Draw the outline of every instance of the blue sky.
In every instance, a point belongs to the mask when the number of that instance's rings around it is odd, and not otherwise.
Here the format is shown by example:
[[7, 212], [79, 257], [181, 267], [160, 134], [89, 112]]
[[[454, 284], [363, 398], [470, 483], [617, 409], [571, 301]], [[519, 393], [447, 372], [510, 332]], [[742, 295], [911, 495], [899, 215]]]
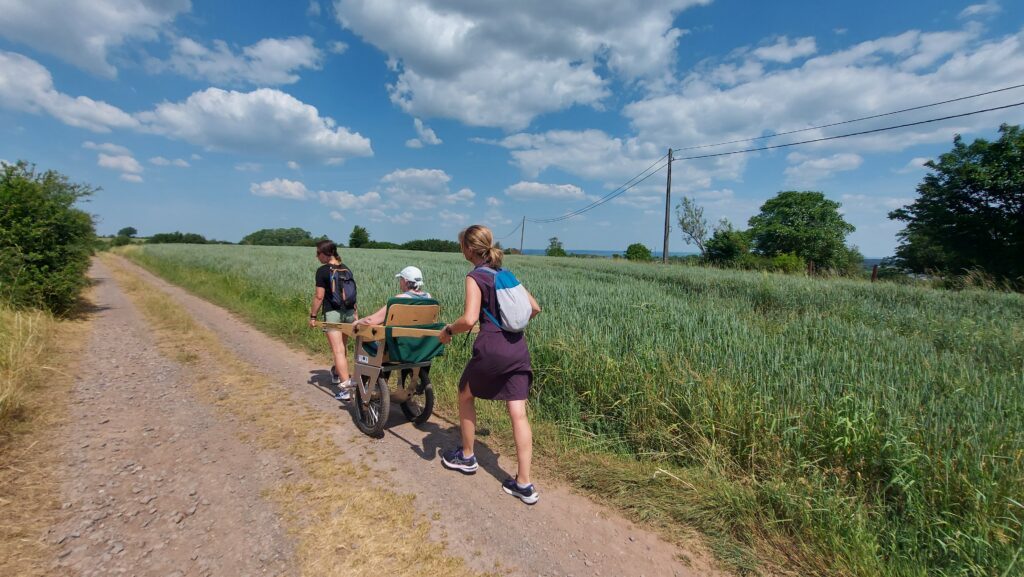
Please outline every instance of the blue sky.
[[[259, 228], [297, 226], [344, 241], [355, 224], [366, 226], [374, 239], [452, 238], [466, 225], [482, 221], [503, 238], [524, 217], [544, 220], [583, 207], [644, 170], [670, 147], [681, 148], [793, 130], [925, 104], [1024, 83], [1024, 5], [1003, 0], [976, 2], [742, 2], [734, 0], [573, 1], [387, 0], [234, 3], [169, 0], [0, 0], [0, 160], [25, 159], [101, 188], [84, 207], [97, 216], [101, 234], [134, 225], [142, 235], [179, 230], [234, 241]], [[838, 202], [857, 229], [848, 239], [870, 257], [891, 255], [899, 228], [885, 214], [913, 199], [924, 161], [950, 149], [953, 136], [993, 138], [1000, 123], [1024, 122], [1024, 106], [891, 132], [751, 154], [673, 164], [673, 206], [684, 194], [697, 200], [711, 223], [725, 217], [742, 228], [763, 202], [781, 190], [819, 190]], [[660, 249], [665, 179], [662, 171], [614, 200], [568, 221], [526, 225], [526, 248], [540, 248], [557, 235], [568, 249], [622, 250], [635, 241]], [[771, 145], [891, 125], [1024, 101], [1024, 88], [901, 115], [773, 139]], [[674, 229], [672, 251], [691, 251]], [[518, 244], [518, 231], [505, 244]]]

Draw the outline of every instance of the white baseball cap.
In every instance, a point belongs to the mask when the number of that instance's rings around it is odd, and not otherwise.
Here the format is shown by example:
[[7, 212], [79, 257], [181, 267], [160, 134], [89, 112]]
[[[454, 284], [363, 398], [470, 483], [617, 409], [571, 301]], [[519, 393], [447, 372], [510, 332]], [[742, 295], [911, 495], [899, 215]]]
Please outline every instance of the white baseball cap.
[[395, 275], [396, 278], [403, 278], [417, 286], [423, 285], [423, 275], [421, 270], [414, 266], [407, 266], [401, 270], [398, 274]]

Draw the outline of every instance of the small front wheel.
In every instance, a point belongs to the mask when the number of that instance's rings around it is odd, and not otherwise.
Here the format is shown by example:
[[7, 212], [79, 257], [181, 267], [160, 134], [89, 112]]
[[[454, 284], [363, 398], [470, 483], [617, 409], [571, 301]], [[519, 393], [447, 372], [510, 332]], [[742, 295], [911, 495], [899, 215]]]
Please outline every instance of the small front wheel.
[[400, 404], [401, 410], [410, 421], [417, 425], [425, 423], [431, 416], [434, 404], [434, 392], [431, 384], [428, 384], [424, 387], [422, 395], [418, 394], [410, 395], [407, 401]]
[[375, 382], [368, 385], [366, 396], [362, 391], [363, 387], [356, 385], [356, 425], [364, 434], [374, 437], [383, 437], [383, 431], [388, 419], [390, 407], [390, 394], [386, 378], [380, 377]]

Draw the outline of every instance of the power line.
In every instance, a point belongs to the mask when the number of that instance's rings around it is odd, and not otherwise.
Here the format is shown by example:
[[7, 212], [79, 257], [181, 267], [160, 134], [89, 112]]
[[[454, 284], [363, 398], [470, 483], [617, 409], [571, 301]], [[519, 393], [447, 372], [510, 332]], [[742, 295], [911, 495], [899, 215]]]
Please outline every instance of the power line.
[[[587, 211], [608, 201], [624, 192], [639, 183], [633, 183], [633, 181], [643, 176], [642, 180], [646, 180], [650, 175], [642, 176], [663, 160], [668, 156], [667, 153], [656, 160], [644, 170], [601, 198], [571, 213], [559, 217], [555, 217], [548, 219], [525, 219], [534, 223], [547, 223], [565, 219]], [[664, 166], [663, 165], [650, 174], [661, 170]]]
[[582, 209], [557, 217], [546, 219], [527, 219], [531, 222], [538, 223], [551, 223], [563, 221], [598, 207], [623, 194], [629, 190], [643, 182], [667, 166], [670, 163], [666, 161], [653, 171], [638, 180], [616, 192], [606, 196]]
[[[674, 158], [671, 162], [727, 156], [776, 149], [876, 133], [970, 116], [1024, 105], [1024, 101], [1016, 103], [925, 120], [844, 134], [782, 144], [717, 153]], [[525, 219], [535, 223], [551, 223], [563, 221], [593, 209], [621, 195], [647, 179], [667, 166], [670, 162], [664, 162], [657, 169], [636, 181], [639, 176], [649, 171], [651, 167], [668, 157], [667, 153], [644, 171], [626, 183], [602, 198], [584, 207], [561, 216], [544, 219]]]
[[504, 240], [511, 236], [516, 232], [517, 232], [522, 225], [521, 221], [512, 231], [505, 235], [495, 240], [499, 241]]
[[904, 113], [980, 97], [1024, 87], [1024, 83], [1016, 85], [965, 96], [933, 103], [903, 109], [879, 114], [861, 117], [827, 124], [754, 137], [709, 144], [672, 149], [677, 152], [707, 148], [760, 140], [837, 126]]
[[675, 158], [675, 161], [700, 159], [718, 157], [769, 150], [844, 138], [881, 132], [953, 119], [1024, 105], [1024, 101], [1016, 103], [937, 118], [868, 130], [782, 144], [726, 152]]

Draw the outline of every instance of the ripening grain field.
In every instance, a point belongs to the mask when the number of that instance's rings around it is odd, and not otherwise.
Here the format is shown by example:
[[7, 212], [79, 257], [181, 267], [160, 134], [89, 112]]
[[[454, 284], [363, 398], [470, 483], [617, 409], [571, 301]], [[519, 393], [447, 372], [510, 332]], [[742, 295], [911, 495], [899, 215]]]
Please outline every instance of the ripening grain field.
[[[527, 329], [537, 377], [530, 406], [538, 427], [539, 456], [564, 461], [566, 478], [660, 527], [696, 526], [708, 537], [717, 554], [738, 571], [757, 571], [767, 561], [804, 574], [1013, 576], [1024, 571], [1024, 296], [989, 292], [949, 292], [929, 288], [572, 258], [508, 257], [506, 264], [536, 296], [545, 312]], [[313, 248], [157, 245], [132, 248], [125, 254], [173, 282], [242, 314], [267, 332], [314, 351], [327, 351], [322, 335], [305, 328], [316, 263]], [[393, 275], [405, 265], [419, 265], [450, 322], [460, 313], [466, 262], [457, 254], [343, 249], [341, 254], [357, 275], [361, 313], [371, 313], [398, 289]], [[453, 413], [452, 386], [471, 350], [460, 335], [433, 372], [444, 410]]]

